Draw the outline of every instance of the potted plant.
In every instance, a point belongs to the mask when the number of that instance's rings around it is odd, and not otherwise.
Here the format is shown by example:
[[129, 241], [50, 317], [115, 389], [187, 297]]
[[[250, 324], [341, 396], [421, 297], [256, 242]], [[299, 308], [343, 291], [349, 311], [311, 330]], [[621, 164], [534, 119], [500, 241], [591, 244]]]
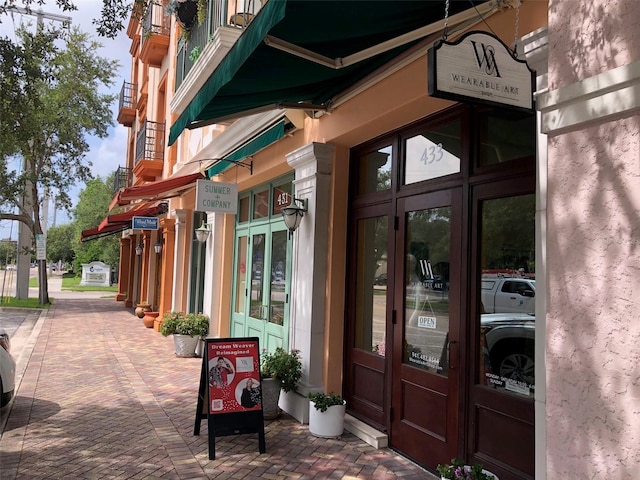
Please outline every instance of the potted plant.
[[343, 434], [344, 428], [344, 420], [346, 409], [346, 401], [340, 396], [334, 393], [327, 394], [320, 392], [307, 394], [310, 401], [309, 418], [309, 432], [316, 437], [327, 438], [337, 437]]
[[178, 357], [194, 357], [199, 340], [208, 334], [209, 328], [209, 317], [200, 313], [191, 313], [185, 314], [181, 312], [171, 312], [165, 313], [162, 324], [160, 327], [160, 332], [163, 336], [174, 335], [174, 340], [175, 352]]
[[262, 396], [263, 414], [264, 418], [269, 419], [277, 418], [280, 414], [280, 410], [278, 406], [280, 391], [288, 392], [295, 391], [302, 375], [302, 366], [299, 350], [293, 349], [289, 352], [278, 346], [275, 351], [270, 353], [264, 349], [261, 358]]
[[151, 305], [145, 301], [141, 301], [143, 302], [138, 303], [134, 311], [135, 315], [139, 318], [143, 318], [144, 317], [146, 312], [151, 311], [152, 309]]
[[451, 459], [451, 464], [443, 465], [438, 464], [437, 468], [442, 480], [498, 480], [498, 477], [491, 473], [483, 469], [482, 464], [476, 464], [472, 466], [463, 464], [465, 463], [457, 458]]

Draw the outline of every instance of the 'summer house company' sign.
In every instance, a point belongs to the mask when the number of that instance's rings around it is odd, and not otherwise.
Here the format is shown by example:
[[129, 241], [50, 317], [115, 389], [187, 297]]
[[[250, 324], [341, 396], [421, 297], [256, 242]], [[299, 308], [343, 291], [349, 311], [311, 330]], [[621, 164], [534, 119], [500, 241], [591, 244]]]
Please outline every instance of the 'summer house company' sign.
[[237, 211], [237, 203], [238, 199], [237, 184], [233, 183], [229, 183], [213, 182], [209, 180], [198, 180], [196, 183], [196, 210], [201, 211], [227, 213], [235, 214]]
[[428, 50], [428, 92], [430, 96], [453, 100], [498, 105], [515, 109], [529, 111], [533, 110], [533, 94], [535, 83], [535, 72], [528, 67], [527, 63], [514, 57], [510, 50], [499, 38], [485, 32], [469, 32], [454, 42], [441, 41]]

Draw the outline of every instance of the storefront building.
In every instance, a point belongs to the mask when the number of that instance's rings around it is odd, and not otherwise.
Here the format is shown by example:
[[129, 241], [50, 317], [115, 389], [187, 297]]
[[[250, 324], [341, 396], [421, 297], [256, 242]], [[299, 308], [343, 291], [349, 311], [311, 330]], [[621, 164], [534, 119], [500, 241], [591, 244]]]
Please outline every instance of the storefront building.
[[[632, 478], [631, 469], [638, 464], [638, 434], [637, 327], [630, 313], [637, 302], [612, 285], [637, 283], [633, 238], [638, 210], [634, 186], [640, 140], [638, 116], [639, 39], [634, 26], [640, 11], [633, 1], [599, 2], [578, 6], [573, 2], [483, 2], [474, 9], [453, 1], [445, 20], [443, 2], [380, 2], [368, 12], [363, 2], [333, 2], [345, 9], [361, 9], [357, 29], [336, 17], [331, 31], [325, 3], [269, 0], [254, 12], [211, 1], [210, 12], [222, 20], [187, 74], [179, 63], [184, 49], [173, 28], [167, 52], [149, 78], [164, 89], [149, 88], [167, 121], [165, 153], [169, 160], [138, 195], [138, 202], [166, 201], [169, 209], [162, 216], [163, 259], [158, 267], [133, 267], [128, 278], [141, 280], [122, 292], [141, 291], [158, 281], [160, 309], [202, 310], [212, 318], [212, 336], [258, 336], [262, 348], [297, 348], [302, 352], [304, 371], [300, 394], [289, 394], [280, 401], [286, 411], [303, 422], [308, 419], [307, 391], [339, 391], [348, 399], [348, 429], [374, 445], [393, 447], [430, 470], [456, 456], [484, 465], [502, 479], [599, 478], [615, 470], [617, 478]], [[473, 31], [487, 32], [509, 46], [518, 38], [517, 53], [534, 72], [535, 108], [528, 111], [474, 102], [445, 100], [428, 95], [428, 50], [443, 37], [444, 24], [450, 43]], [[194, 184], [198, 176], [238, 186], [238, 213], [204, 212], [195, 203]], [[288, 232], [281, 213], [290, 203], [306, 208], [296, 231]], [[205, 244], [195, 243], [193, 232], [201, 224], [211, 232]], [[159, 234], [140, 234], [148, 252]], [[137, 241], [124, 239], [131, 261]], [[414, 26], [398, 19], [419, 18], [419, 34]], [[162, 182], [184, 180], [180, 188]], [[490, 67], [478, 56], [477, 69]]]

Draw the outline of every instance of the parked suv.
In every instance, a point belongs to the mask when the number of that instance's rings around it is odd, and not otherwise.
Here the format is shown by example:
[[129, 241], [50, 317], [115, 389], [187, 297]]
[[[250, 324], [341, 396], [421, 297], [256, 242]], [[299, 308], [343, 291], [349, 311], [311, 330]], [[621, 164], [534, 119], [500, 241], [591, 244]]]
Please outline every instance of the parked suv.
[[535, 383], [534, 369], [535, 363], [534, 347], [535, 343], [535, 316], [531, 314], [517, 313], [504, 313], [500, 314], [481, 314], [481, 329], [485, 341], [491, 369], [495, 384], [510, 389], [514, 389], [519, 385], [525, 389], [533, 390]]
[[16, 364], [10, 353], [10, 341], [8, 333], [4, 329], [0, 329], [0, 408], [6, 406], [14, 395], [15, 387], [15, 378]]

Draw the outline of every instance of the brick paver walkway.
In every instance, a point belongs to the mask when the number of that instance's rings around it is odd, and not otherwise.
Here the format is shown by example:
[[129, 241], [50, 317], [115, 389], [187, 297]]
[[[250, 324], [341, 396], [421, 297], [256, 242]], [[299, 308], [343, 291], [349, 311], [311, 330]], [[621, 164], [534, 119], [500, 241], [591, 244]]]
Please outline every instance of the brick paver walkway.
[[431, 475], [389, 449], [376, 450], [347, 432], [339, 439], [318, 439], [309, 434], [307, 427], [284, 415], [280, 419], [266, 422], [266, 454], [259, 454], [257, 435], [237, 435], [217, 438], [215, 461], [208, 460], [207, 422], [202, 420], [200, 436], [193, 436], [201, 358], [177, 358], [173, 352], [173, 340], [144, 327], [139, 319], [112, 299], [81, 299], [60, 299], [45, 317], [0, 442], [0, 479], [313, 479], [436, 479]]

